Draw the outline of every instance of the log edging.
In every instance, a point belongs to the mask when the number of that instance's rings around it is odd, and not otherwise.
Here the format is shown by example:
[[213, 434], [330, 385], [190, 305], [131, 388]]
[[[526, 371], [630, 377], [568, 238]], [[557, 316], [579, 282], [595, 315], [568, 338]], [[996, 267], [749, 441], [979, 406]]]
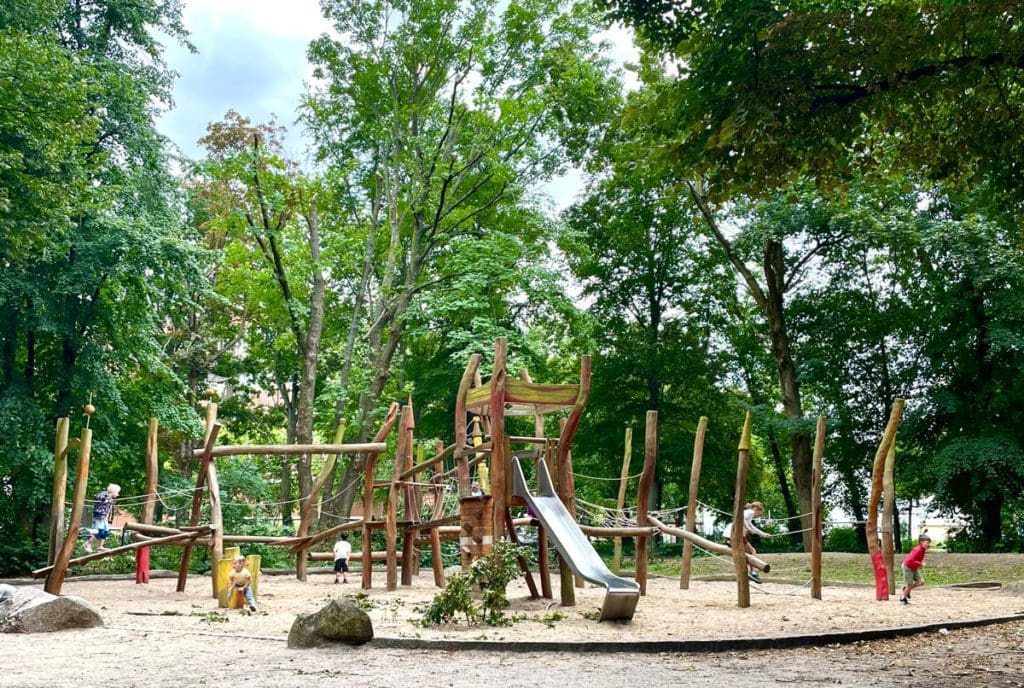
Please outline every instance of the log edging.
[[910, 636], [942, 629], [955, 630], [987, 626], [1024, 620], [1024, 611], [1010, 615], [963, 620], [955, 620], [912, 626], [904, 626], [829, 633], [806, 634], [771, 637], [758, 637], [682, 640], [631, 641], [561, 641], [467, 640], [375, 637], [368, 645], [379, 648], [418, 650], [481, 650], [497, 652], [583, 652], [658, 653], [665, 652], [688, 653], [708, 653], [818, 647]]

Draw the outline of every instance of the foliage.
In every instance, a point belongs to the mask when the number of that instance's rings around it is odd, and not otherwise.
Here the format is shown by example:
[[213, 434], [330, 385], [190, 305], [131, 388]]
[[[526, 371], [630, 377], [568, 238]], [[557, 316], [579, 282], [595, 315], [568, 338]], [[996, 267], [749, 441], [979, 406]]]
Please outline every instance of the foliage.
[[[447, 577], [445, 589], [436, 595], [430, 604], [422, 610], [420, 623], [425, 626], [436, 625], [456, 622], [461, 613], [467, 623], [481, 622], [490, 625], [500, 626], [511, 623], [503, 611], [510, 605], [506, 595], [507, 585], [519, 575], [519, 558], [530, 556], [531, 548], [517, 546], [507, 542], [498, 542], [487, 555], [473, 561], [468, 571], [456, 573]], [[474, 603], [472, 592], [477, 586], [482, 593], [479, 607]]]

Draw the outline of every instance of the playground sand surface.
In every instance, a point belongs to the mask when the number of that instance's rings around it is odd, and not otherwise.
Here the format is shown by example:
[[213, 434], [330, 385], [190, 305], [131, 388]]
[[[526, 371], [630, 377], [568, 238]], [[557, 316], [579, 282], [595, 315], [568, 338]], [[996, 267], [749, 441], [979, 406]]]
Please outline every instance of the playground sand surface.
[[677, 579], [651, 577], [647, 596], [640, 598], [632, 623], [596, 621], [605, 589], [591, 586], [576, 589], [576, 607], [562, 607], [558, 602], [559, 581], [557, 575], [551, 576], [555, 600], [531, 600], [522, 578], [509, 585], [510, 614], [520, 619], [506, 627], [459, 624], [428, 628], [417, 626], [417, 608], [428, 604], [437, 591], [428, 568], [411, 585], [392, 592], [383, 589], [384, 576], [375, 572], [373, 590], [361, 591], [359, 574], [351, 575], [349, 584], [333, 584], [333, 575], [311, 574], [304, 584], [287, 575], [261, 576], [257, 612], [219, 609], [211, 595], [210, 578], [191, 576], [185, 593], [175, 592], [175, 579], [155, 577], [149, 585], [137, 585], [132, 581], [66, 581], [64, 593], [84, 597], [100, 607], [107, 625], [156, 632], [200, 632], [285, 639], [297, 613], [314, 612], [334, 597], [366, 594], [373, 607], [369, 611], [376, 637], [513, 641], [639, 641], [763, 637], [840, 632], [975, 619], [1024, 611], [1024, 600], [996, 589], [925, 587], [915, 591], [911, 606], [901, 605], [896, 596], [888, 602], [875, 602], [873, 587], [824, 587], [821, 601], [811, 600], [808, 587], [772, 582], [751, 586], [751, 607], [737, 608], [735, 582], [692, 581], [690, 590], [680, 590]]

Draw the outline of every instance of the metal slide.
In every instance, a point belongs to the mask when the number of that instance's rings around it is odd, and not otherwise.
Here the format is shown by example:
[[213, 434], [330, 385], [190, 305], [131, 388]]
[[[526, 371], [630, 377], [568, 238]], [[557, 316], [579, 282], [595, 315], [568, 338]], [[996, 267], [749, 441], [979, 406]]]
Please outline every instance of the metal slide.
[[606, 587], [607, 591], [601, 611], [600, 620], [631, 620], [640, 595], [639, 583], [622, 578], [611, 573], [556, 494], [545, 461], [538, 462], [538, 495], [529, 494], [520, 461], [513, 458], [513, 493], [524, 498], [543, 527], [559, 553], [574, 572], [586, 580]]

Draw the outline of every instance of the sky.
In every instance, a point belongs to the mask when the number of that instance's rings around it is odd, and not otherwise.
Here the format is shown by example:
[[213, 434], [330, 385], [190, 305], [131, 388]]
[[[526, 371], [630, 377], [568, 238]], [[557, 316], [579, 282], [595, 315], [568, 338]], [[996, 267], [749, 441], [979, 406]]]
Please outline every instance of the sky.
[[[158, 127], [187, 158], [201, 155], [196, 141], [204, 135], [208, 122], [220, 120], [230, 108], [258, 123], [266, 121], [273, 115], [290, 130], [284, 145], [290, 158], [308, 162], [305, 137], [296, 122], [298, 106], [306, 85], [312, 78], [312, 71], [306, 59], [306, 49], [311, 40], [330, 30], [330, 25], [320, 14], [318, 0], [184, 0], [183, 20], [197, 53], [175, 43], [168, 43], [165, 56], [169, 68], [178, 74], [173, 91], [174, 107], [161, 116]], [[556, 209], [566, 208], [583, 188], [584, 178], [578, 171], [570, 170], [567, 174], [546, 184], [543, 190], [551, 197]], [[612, 56], [620, 62], [637, 60], [637, 52], [626, 30], [614, 28], [601, 35], [612, 44]]]

